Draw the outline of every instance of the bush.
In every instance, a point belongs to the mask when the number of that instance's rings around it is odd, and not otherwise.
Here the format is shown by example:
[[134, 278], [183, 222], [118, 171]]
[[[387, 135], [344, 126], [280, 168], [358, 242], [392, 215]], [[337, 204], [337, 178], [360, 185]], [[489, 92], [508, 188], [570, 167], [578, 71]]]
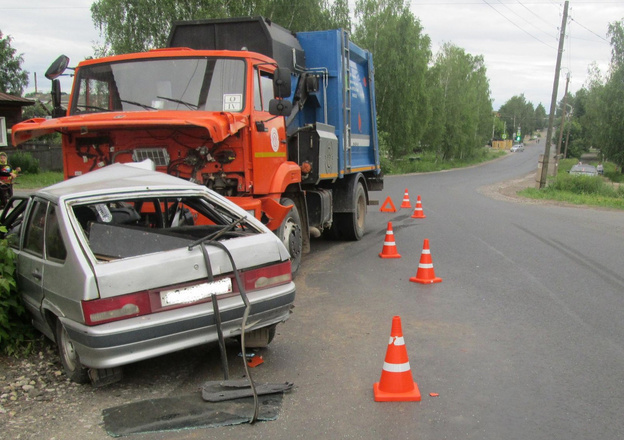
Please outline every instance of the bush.
[[577, 194], [601, 194], [607, 192], [614, 194], [613, 187], [604, 184], [603, 180], [599, 177], [580, 175], [558, 175], [556, 179], [550, 183], [552, 189], [571, 192]]
[[10, 156], [9, 162], [14, 169], [21, 168], [21, 173], [37, 174], [40, 172], [40, 168], [39, 161], [30, 154], [31, 153], [18, 151]]
[[[6, 238], [0, 239], [0, 352], [11, 356], [28, 353], [32, 350], [35, 333], [33, 327], [30, 325], [27, 313], [20, 300], [15, 280], [15, 255], [8, 245]], [[0, 226], [0, 232], [6, 232], [6, 228]]]

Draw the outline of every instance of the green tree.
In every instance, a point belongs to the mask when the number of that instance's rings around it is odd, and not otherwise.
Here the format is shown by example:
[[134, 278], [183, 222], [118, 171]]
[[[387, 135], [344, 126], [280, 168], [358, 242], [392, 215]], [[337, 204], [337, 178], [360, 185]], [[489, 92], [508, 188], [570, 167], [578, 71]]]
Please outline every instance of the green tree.
[[23, 61], [22, 54], [16, 54], [16, 50], [11, 47], [12, 38], [8, 34], [5, 38], [0, 30], [0, 92], [21, 96], [25, 88], [28, 84], [28, 72], [21, 68]]
[[607, 82], [604, 87], [602, 103], [602, 115], [604, 119], [604, 124], [603, 142], [600, 147], [604, 156], [615, 163], [620, 167], [620, 171], [624, 173], [624, 21], [618, 21], [610, 24], [608, 28], [608, 35], [611, 39], [612, 51], [611, 72]]
[[536, 123], [535, 116], [536, 112], [532, 103], [528, 102], [523, 94], [513, 97], [504, 104], [499, 110], [501, 117], [505, 122], [509, 138], [512, 138], [513, 134], [518, 132], [519, 127], [523, 136], [533, 132], [536, 127]]
[[543, 130], [547, 125], [547, 114], [544, 106], [540, 103], [535, 109], [535, 129], [538, 130]]
[[387, 134], [388, 155], [393, 158], [401, 157], [420, 147], [420, 142], [431, 114], [426, 86], [427, 65], [431, 57], [429, 37], [423, 34], [423, 29], [420, 23], [409, 10], [409, 5], [402, 0], [359, 0], [356, 4], [355, 15], [358, 23], [354, 31], [354, 42], [373, 53], [375, 67], [376, 95], [379, 129]]
[[624, 21], [609, 24], [608, 35], [611, 39], [612, 51], [612, 58], [608, 75], [603, 75], [594, 65], [590, 70], [590, 77], [585, 86], [582, 96], [583, 114], [579, 120], [586, 145], [590, 145], [600, 149], [604, 158], [617, 164], [622, 172], [624, 165]]
[[505, 131], [505, 127], [504, 123], [499, 116], [498, 112], [494, 112], [493, 117], [493, 139], [499, 140], [502, 139], [502, 136]]
[[431, 94], [432, 110], [432, 117], [425, 136], [425, 143], [445, 160], [469, 157], [486, 144], [492, 133], [492, 104], [484, 60], [481, 56], [472, 56], [457, 46], [447, 43], [441, 49], [428, 73], [427, 85]]
[[330, 4], [327, 0], [241, 0], [234, 2], [226, 2], [219, 0], [96, 0], [91, 7], [92, 19], [104, 38], [104, 42], [96, 51], [99, 56], [143, 51], [165, 46], [173, 22], [180, 20], [192, 20], [262, 15], [294, 32], [342, 27], [349, 30], [350, 24], [347, 0], [336, 0]]

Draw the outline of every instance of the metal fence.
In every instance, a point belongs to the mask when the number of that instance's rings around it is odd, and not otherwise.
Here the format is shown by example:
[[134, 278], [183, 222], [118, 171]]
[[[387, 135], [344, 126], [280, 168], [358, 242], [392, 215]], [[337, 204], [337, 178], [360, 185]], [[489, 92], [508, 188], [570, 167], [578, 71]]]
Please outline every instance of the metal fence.
[[41, 143], [27, 143], [17, 146], [19, 147], [4, 150], [7, 154], [10, 162], [11, 155], [18, 151], [21, 152], [26, 152], [30, 154], [39, 161], [40, 169], [42, 171], [63, 171], [63, 167], [62, 150], [60, 145], [53, 145]]

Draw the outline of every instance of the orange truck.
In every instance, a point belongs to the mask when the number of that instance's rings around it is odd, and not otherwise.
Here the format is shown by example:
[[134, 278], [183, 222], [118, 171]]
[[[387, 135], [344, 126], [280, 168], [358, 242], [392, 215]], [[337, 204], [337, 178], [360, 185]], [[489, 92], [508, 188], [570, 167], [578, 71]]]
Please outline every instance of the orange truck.
[[113, 163], [152, 160], [157, 170], [202, 184], [232, 200], [264, 223], [282, 239], [291, 254], [293, 273], [298, 269], [303, 253], [309, 251], [311, 236], [325, 235], [346, 240], [359, 240], [364, 232], [367, 205], [377, 203], [369, 198], [369, 192], [384, 189], [379, 159], [372, 55], [351, 42], [345, 30], [334, 30], [293, 33], [263, 17], [174, 22], [166, 48], [81, 61], [74, 69], [73, 85], [67, 109], [61, 108], [59, 77], [68, 67], [69, 59], [62, 55], [48, 69], [45, 76], [52, 80], [53, 118], [28, 120], [14, 126], [12, 132], [14, 146], [47, 133], [61, 132], [65, 179], [71, 178]]

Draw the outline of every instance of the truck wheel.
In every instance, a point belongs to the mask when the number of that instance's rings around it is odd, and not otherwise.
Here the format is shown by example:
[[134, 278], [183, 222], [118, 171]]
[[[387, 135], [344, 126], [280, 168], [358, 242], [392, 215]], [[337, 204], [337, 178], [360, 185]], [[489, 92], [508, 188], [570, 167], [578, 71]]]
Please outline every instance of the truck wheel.
[[291, 269], [294, 276], [298, 270], [301, 262], [303, 245], [301, 221], [298, 210], [294, 202], [289, 198], [282, 198], [280, 202], [283, 206], [293, 206], [276, 232], [277, 235], [284, 244], [291, 256]]
[[363, 237], [365, 228], [365, 222], [367, 207], [365, 190], [361, 182], [359, 182], [356, 187], [352, 201], [353, 205], [353, 212], [335, 214], [335, 221], [340, 232], [340, 236], [347, 240], [355, 241], [359, 240]]
[[59, 319], [56, 323], [56, 340], [62, 365], [66, 375], [68, 376], [71, 381], [82, 384], [89, 382], [88, 369], [81, 364], [78, 354], [75, 350], [72, 342], [66, 330]]

